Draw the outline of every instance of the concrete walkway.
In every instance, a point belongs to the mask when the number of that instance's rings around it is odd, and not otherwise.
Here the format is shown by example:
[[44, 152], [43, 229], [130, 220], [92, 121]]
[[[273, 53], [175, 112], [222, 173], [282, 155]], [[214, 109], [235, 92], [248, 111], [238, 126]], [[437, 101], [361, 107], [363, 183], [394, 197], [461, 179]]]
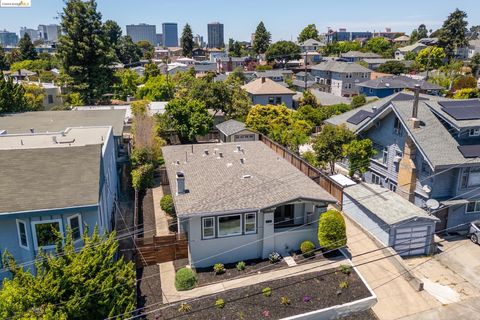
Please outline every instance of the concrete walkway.
[[463, 320], [471, 320], [480, 319], [480, 305], [478, 302], [478, 298], [472, 298], [460, 302], [438, 307], [433, 309], [405, 317], [401, 318], [401, 320], [450, 320], [454, 319]]
[[155, 216], [156, 232], [156, 236], [162, 236], [170, 234], [168, 226], [169, 224], [169, 220], [167, 214], [162, 210], [160, 206], [160, 202], [164, 194], [163, 191], [162, 186], [159, 186], [152, 189], [154, 206]]
[[164, 294], [163, 303], [170, 303], [186, 299], [189, 299], [211, 294], [214, 294], [231, 289], [247, 286], [282, 278], [326, 270], [338, 267], [343, 264], [349, 264], [348, 259], [342, 259], [329, 264], [324, 260], [313, 263], [310, 263], [259, 274], [254, 274], [248, 277], [243, 277], [225, 281], [215, 284], [200, 287], [187, 291], [177, 291], [174, 284], [175, 270], [172, 262], [159, 264], [160, 271], [162, 290]]
[[[384, 258], [388, 255], [379, 250], [356, 258], [354, 256], [380, 248], [373, 240], [368, 237], [364, 230], [360, 228], [348, 219], [346, 219], [348, 242], [348, 248], [352, 256], [354, 265], [368, 263], [357, 267], [377, 296], [378, 302], [372, 309], [381, 320], [397, 319], [440, 306], [440, 303], [424, 291], [420, 292], [416, 291], [402, 276], [398, 276], [399, 273], [392, 258]], [[380, 261], [373, 261], [384, 257]]]

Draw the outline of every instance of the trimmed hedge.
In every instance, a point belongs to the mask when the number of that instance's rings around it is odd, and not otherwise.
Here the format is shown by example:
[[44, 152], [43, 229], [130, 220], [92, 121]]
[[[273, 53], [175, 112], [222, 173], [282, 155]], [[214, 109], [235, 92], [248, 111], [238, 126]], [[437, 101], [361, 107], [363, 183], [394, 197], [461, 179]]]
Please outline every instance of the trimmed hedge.
[[181, 268], [176, 272], [175, 279], [175, 286], [178, 291], [183, 291], [190, 290], [196, 287], [197, 283], [197, 280], [195, 272], [191, 269], [187, 268]]
[[171, 195], [164, 195], [161, 200], [160, 202], [160, 206], [162, 210], [166, 212], [167, 214], [171, 216], [175, 216], [175, 209], [173, 199]]
[[315, 255], [314, 248], [315, 250], [315, 246], [314, 243], [308, 240], [301, 242], [300, 250], [305, 258], [311, 257]]
[[335, 210], [329, 210], [321, 215], [318, 228], [318, 237], [320, 245], [323, 249], [327, 250], [331, 250], [340, 248], [345, 246], [347, 242], [346, 235], [346, 228], [345, 221], [341, 213]]

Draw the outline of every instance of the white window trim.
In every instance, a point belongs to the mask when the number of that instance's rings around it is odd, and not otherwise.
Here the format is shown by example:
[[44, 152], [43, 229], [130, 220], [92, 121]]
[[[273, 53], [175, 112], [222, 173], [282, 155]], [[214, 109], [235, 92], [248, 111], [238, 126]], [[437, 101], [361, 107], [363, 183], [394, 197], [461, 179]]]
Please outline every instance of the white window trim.
[[[478, 128], [473, 128], [469, 130], [469, 137], [475, 137], [480, 136], [480, 129]], [[473, 131], [473, 135], [472, 133]]]
[[[243, 234], [242, 232], [243, 218], [243, 214], [230, 214], [232, 215], [227, 215], [217, 216], [217, 223], [216, 227], [217, 235], [218, 238], [222, 238], [234, 236], [238, 236]], [[220, 235], [220, 221], [219, 223], [220, 218], [230, 217], [232, 216], [239, 216], [240, 218], [240, 232], [227, 235]]]
[[[477, 213], [480, 212], [480, 210], [475, 210], [476, 207], [478, 202], [480, 202], [480, 200], [476, 200], [478, 201], [471, 201], [465, 205], [465, 213], [469, 214], [473, 213]], [[470, 203], [471, 203], [473, 202], [475, 203], [474, 207], [474, 211], [468, 211], [468, 207]]]
[[45, 246], [41, 247], [38, 246], [38, 241], [36, 233], [36, 225], [39, 224], [44, 224], [58, 222], [59, 224], [59, 231], [63, 236], [63, 224], [62, 219], [51, 219], [49, 220], [45, 220], [33, 221], [31, 222], [33, 238], [34, 240], [34, 246], [35, 250], [44, 249], [44, 250], [49, 249], [54, 249], [56, 245]]
[[[257, 213], [255, 212], [248, 212], [250, 213], [245, 213], [244, 231], [244, 234], [255, 234], [257, 231]], [[247, 215], [253, 215], [254, 217], [254, 229], [255, 230], [246, 232], [247, 219]]]
[[[202, 227], [202, 239], [211, 239], [215, 238], [215, 234], [216, 226], [215, 224], [216, 220], [214, 217], [204, 217], [201, 219]], [[204, 231], [205, 227], [204, 226], [204, 220], [208, 220], [206, 219], [211, 219], [212, 221], [212, 227], [208, 227], [213, 229], [213, 235], [211, 236], [205, 236]]]
[[[22, 248], [28, 250], [30, 250], [28, 235], [27, 226], [28, 225], [25, 220], [17, 219], [16, 220], [17, 231], [19, 246]], [[20, 229], [19, 224], [22, 223], [24, 224], [26, 236], [27, 246], [22, 245], [22, 243], [20, 233]]]
[[71, 220], [74, 218], [78, 217], [79, 221], [79, 224], [80, 238], [76, 240], [74, 238], [74, 243], [76, 243], [80, 241], [82, 241], [83, 229], [83, 224], [82, 217], [79, 213], [72, 215], [68, 217], [67, 218], [67, 222], [70, 229], [72, 228], [71, 225]]

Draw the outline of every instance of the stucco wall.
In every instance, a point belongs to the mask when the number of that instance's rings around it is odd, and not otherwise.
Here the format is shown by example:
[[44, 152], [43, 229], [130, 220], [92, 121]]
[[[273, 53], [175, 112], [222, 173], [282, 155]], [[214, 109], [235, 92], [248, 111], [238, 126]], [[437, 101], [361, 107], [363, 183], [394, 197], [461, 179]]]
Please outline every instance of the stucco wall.
[[283, 95], [274, 94], [270, 95], [250, 95], [253, 104], [265, 105], [269, 104], [269, 97], [281, 97], [282, 101], [281, 104], [283, 103], [288, 108], [293, 108], [293, 95]]

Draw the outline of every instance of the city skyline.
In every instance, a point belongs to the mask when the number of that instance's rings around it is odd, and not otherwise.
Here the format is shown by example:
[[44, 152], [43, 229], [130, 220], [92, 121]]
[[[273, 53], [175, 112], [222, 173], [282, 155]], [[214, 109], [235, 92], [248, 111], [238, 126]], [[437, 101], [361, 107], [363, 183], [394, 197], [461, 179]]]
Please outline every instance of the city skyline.
[[[480, 13], [476, 9], [478, 4], [477, 0], [465, 0], [460, 3], [445, 0], [441, 1], [428, 0], [419, 2], [411, 0], [403, 1], [403, 8], [414, 8], [415, 11], [404, 10], [405, 14], [401, 15], [388, 9], [389, 4], [379, 0], [370, 0], [348, 3], [326, 3], [309, 1], [302, 4], [302, 9], [307, 6], [307, 10], [292, 10], [292, 4], [282, 0], [277, 1], [269, 0], [258, 2], [247, 0], [239, 7], [232, 3], [226, 3], [219, 0], [212, 0], [202, 3], [186, 0], [180, 0], [173, 3], [161, 3], [150, 0], [138, 1], [135, 11], [125, 10], [120, 4], [128, 2], [121, 0], [117, 1], [97, 0], [98, 8], [105, 20], [110, 19], [115, 20], [126, 35], [126, 25], [143, 23], [156, 25], [159, 31], [163, 22], [177, 22], [179, 35], [186, 22], [190, 24], [194, 33], [207, 37], [207, 24], [217, 20], [225, 25], [225, 42], [230, 38], [241, 41], [249, 40], [257, 25], [261, 20], [265, 23], [267, 30], [271, 32], [273, 41], [284, 40], [295, 40], [302, 28], [314, 22], [321, 33], [326, 32], [328, 27], [334, 29], [345, 28], [349, 31], [379, 31], [389, 27], [394, 31], [410, 33], [412, 29], [423, 23], [430, 29], [434, 30], [441, 26], [444, 19], [457, 7], [467, 12], [470, 25], [480, 25]], [[0, 8], [0, 30], [5, 29], [19, 34], [21, 27], [31, 28], [41, 24], [59, 23], [59, 19], [53, 19], [63, 8], [63, 0], [55, 0], [39, 3], [39, 0], [32, 0], [32, 8]], [[217, 14], [218, 10], [210, 10], [213, 8], [223, 8], [221, 17]], [[284, 21], [288, 18], [288, 24]]]

